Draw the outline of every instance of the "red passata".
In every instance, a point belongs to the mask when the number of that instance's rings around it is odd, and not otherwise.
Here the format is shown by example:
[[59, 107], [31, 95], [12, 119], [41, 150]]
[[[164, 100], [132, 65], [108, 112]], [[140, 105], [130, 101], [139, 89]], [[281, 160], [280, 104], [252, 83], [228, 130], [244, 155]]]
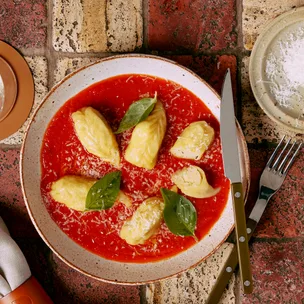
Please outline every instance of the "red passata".
[[[105, 258], [118, 261], [135, 262], [146, 262], [159, 260], [173, 256], [192, 246], [195, 242], [192, 237], [183, 237], [172, 234], [163, 222], [158, 234], [142, 245], [131, 246], [119, 237], [119, 231], [124, 221], [131, 216], [141, 202], [148, 197], [160, 195], [160, 187], [170, 188], [173, 184], [171, 180], [172, 173], [190, 164], [199, 165], [205, 172], [209, 183], [214, 187], [221, 187], [221, 191], [214, 197], [203, 199], [188, 198], [196, 207], [198, 220], [195, 233], [198, 239], [203, 238], [220, 216], [226, 204], [229, 190], [229, 181], [224, 177], [219, 135], [219, 123], [202, 101], [186, 89], [170, 81], [146, 75], [120, 75], [94, 84], [67, 101], [56, 114], [50, 123], [44, 137], [41, 153], [41, 165], [42, 169], [41, 192], [48, 211], [55, 222], [70, 238], [88, 250]], [[119, 123], [131, 103], [144, 97], [153, 97], [157, 91], [157, 97], [163, 104], [166, 110], [168, 126], [159, 155], [157, 165], [151, 170], [136, 167], [126, 161], [123, 156], [131, 135], [132, 129], [116, 136], [121, 152], [122, 190], [134, 200], [131, 209], [120, 203], [107, 210], [84, 212], [75, 211], [53, 200], [49, 194], [51, 183], [63, 176], [69, 174], [87, 176], [98, 178], [109, 172], [117, 170], [97, 157], [89, 153], [83, 148], [74, 131], [71, 113], [85, 106], [91, 106], [100, 111], [114, 131], [118, 128]], [[169, 151], [182, 130], [193, 121], [205, 120], [215, 129], [215, 139], [200, 161], [194, 161], [179, 159], [172, 156]]]

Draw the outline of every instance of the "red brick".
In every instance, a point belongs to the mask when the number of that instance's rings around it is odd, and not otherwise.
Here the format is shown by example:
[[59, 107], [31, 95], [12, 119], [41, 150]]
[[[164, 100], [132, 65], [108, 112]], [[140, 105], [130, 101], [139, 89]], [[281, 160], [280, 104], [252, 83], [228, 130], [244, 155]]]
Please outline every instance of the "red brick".
[[54, 293], [52, 297], [55, 303], [84, 303], [89, 304], [93, 303], [106, 304], [140, 304], [139, 287], [133, 286], [126, 286], [111, 284], [109, 284], [92, 279], [71, 268], [54, 255], [53, 256], [53, 273]]
[[254, 284], [254, 290], [251, 295], [241, 296], [240, 303], [245, 304], [272, 303], [276, 304], [285, 303], [303, 303], [304, 299], [304, 259], [303, 261], [304, 244], [303, 240], [283, 243], [268, 242], [254, 243], [251, 247], [251, 261]]
[[15, 1], [9, 0], [1, 0], [0, 13], [0, 39], [5, 41], [17, 48], [39, 48], [44, 46], [46, 42], [46, 24], [47, 20], [46, 11], [46, 0], [19, 0]]
[[162, 51], [183, 51], [202, 52], [210, 50], [222, 50], [235, 47], [236, 43], [236, 34], [234, 30], [236, 25], [235, 18], [235, 10], [236, 6], [234, 0], [179, 0], [169, 1], [167, 0], [155, 1], [149, 0], [148, 27], [148, 43], [150, 49]]
[[[297, 159], [286, 178], [280, 190], [271, 198], [261, 219], [254, 235], [256, 237], [271, 238], [294, 237], [303, 236], [304, 226], [303, 214], [304, 198], [304, 189], [303, 176], [304, 170], [301, 164], [303, 163], [304, 159], [303, 153], [300, 153]], [[274, 149], [250, 149], [251, 171], [252, 174], [251, 187], [249, 195], [248, 204], [249, 209], [252, 208], [258, 196], [259, 182], [260, 177], [265, 165], [273, 150]]]
[[28, 215], [22, 194], [19, 173], [19, 158], [20, 154], [19, 150], [10, 150], [4, 151], [0, 149], [0, 214], [7, 226], [10, 232], [13, 237], [37, 237], [38, 235]]
[[236, 94], [236, 76], [237, 64], [236, 57], [232, 55], [210, 56], [191, 56], [185, 55], [183, 56], [167, 56], [167, 58], [171, 59], [186, 67], [190, 69], [202, 78], [216, 90], [219, 94], [221, 93], [222, 85], [227, 68], [231, 69], [234, 90]]

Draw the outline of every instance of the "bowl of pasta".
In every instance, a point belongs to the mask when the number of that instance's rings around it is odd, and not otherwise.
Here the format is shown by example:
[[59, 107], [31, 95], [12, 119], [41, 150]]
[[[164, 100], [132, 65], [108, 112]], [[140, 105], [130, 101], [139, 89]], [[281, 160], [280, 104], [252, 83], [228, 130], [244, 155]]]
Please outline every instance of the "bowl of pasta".
[[[233, 228], [234, 222], [229, 180], [224, 176], [219, 131], [220, 98], [213, 89], [194, 73], [172, 61], [154, 56], [129, 54], [106, 58], [78, 70], [65, 78], [50, 91], [31, 119], [22, 147], [20, 168], [22, 189], [28, 212], [35, 227], [42, 238], [55, 254], [70, 266], [83, 273], [99, 280], [121, 284], [143, 284], [156, 281], [175, 275], [196, 265], [212, 254], [225, 240]], [[247, 198], [250, 177], [248, 155], [245, 140], [238, 126], [238, 140], [244, 190]]]

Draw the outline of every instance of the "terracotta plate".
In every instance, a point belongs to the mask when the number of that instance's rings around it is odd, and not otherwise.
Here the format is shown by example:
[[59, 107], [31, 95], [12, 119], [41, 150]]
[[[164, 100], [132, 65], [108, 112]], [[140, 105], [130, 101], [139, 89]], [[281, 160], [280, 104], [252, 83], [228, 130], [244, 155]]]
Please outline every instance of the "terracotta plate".
[[4, 120], [7, 115], [9, 114], [13, 107], [15, 103], [17, 94], [17, 80], [14, 72], [8, 63], [4, 59], [0, 57], [0, 121]]
[[6, 43], [0, 40], [0, 56], [8, 63], [15, 75], [17, 81], [18, 89], [16, 100], [11, 109], [7, 111], [6, 115], [0, 122], [0, 140], [4, 139], [17, 131], [21, 127], [28, 117], [33, 104], [34, 98], [34, 84], [32, 75], [27, 63], [23, 57], [13, 47]]
[[[232, 202], [230, 197], [220, 218], [212, 228], [207, 236], [188, 250], [168, 259], [151, 263], [124, 263], [107, 260], [84, 249], [69, 238], [56, 224], [51, 218], [40, 195], [40, 179], [41, 175], [40, 154], [43, 136], [49, 122], [57, 111], [65, 102], [76, 94], [94, 83], [110, 77], [122, 74], [147, 74], [167, 79], [176, 82], [191, 91], [197, 96], [204, 101], [214, 115], [219, 119], [220, 111], [220, 100], [218, 95], [201, 79], [191, 71], [169, 60], [154, 56], [138, 55], [121, 55], [107, 58], [79, 70], [67, 77], [53, 88], [35, 114], [28, 128], [21, 154], [21, 177], [23, 193], [30, 216], [38, 232], [51, 249], [66, 263], [85, 274], [100, 280], [117, 283], [128, 284], [142, 284], [166, 278], [185, 270], [205, 259], [221, 245], [230, 233], [234, 225]], [[238, 138], [245, 195], [248, 196], [249, 182], [249, 160], [245, 140], [239, 127]]]

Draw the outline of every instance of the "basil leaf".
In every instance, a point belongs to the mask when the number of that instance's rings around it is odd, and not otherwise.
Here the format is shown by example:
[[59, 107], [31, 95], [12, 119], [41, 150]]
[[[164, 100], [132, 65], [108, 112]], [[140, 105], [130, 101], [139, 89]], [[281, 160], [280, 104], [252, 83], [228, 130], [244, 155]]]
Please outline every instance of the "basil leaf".
[[164, 219], [167, 226], [172, 233], [176, 235], [191, 236], [195, 237], [194, 232], [196, 227], [197, 219], [197, 215], [196, 210], [192, 203], [187, 199], [179, 194], [164, 188], [161, 188], [161, 193], [165, 203], [164, 214]]
[[87, 195], [86, 200], [86, 206], [85, 204], [86, 211], [91, 210], [103, 210], [112, 207], [117, 198], [120, 189], [121, 173], [120, 171], [116, 171], [107, 174], [104, 176], [91, 187]]
[[155, 105], [157, 101], [157, 95], [156, 92], [154, 98], [144, 98], [133, 103], [130, 106], [123, 118], [117, 130], [114, 134], [118, 134], [123, 132], [133, 127], [139, 123], [147, 118], [154, 108]]
[[192, 235], [194, 235], [194, 231], [196, 227], [197, 217], [197, 215], [196, 210], [191, 202], [185, 198], [186, 197], [181, 196], [182, 199], [178, 201], [176, 212], [178, 218], [180, 222], [184, 224], [184, 225], [191, 234]]

